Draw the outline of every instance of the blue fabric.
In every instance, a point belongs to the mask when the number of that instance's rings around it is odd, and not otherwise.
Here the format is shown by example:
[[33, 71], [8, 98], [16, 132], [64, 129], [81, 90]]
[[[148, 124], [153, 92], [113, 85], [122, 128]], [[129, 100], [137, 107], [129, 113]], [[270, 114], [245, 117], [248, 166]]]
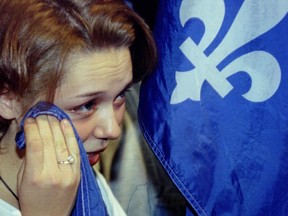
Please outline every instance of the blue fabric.
[[[105, 205], [102, 199], [101, 193], [94, 174], [88, 160], [87, 155], [82, 142], [79, 137], [76, 130], [73, 125], [74, 132], [79, 146], [81, 161], [81, 177], [79, 186], [75, 205], [71, 215], [74, 216], [96, 216], [94, 215], [104, 216], [108, 215], [106, 209]], [[25, 140], [23, 128], [24, 120], [29, 117], [34, 118], [41, 115], [50, 115], [56, 117], [58, 120], [67, 119], [72, 123], [70, 118], [66, 113], [56, 106], [52, 104], [44, 102], [39, 102], [27, 112], [23, 119], [21, 123], [21, 130], [17, 133], [16, 137], [16, 141], [18, 148], [23, 149], [25, 146]]]
[[288, 215], [288, 92], [287, 88], [288, 78], [288, 0], [282, 0], [242, 0], [160, 0], [154, 33], [159, 51], [159, 63], [155, 73], [142, 83], [138, 113], [140, 125], [145, 138], [157, 157], [188, 202], [187, 215], [254, 215], [277, 216]]

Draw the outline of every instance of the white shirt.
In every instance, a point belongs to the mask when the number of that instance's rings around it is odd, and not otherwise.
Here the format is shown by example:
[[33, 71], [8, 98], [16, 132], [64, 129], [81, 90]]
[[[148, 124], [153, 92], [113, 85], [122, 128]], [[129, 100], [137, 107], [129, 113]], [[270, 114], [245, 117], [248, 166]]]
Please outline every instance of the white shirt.
[[8, 203], [1, 199], [0, 200], [0, 215], [11, 216], [21, 216], [21, 212], [19, 210]]
[[109, 215], [112, 216], [126, 216], [126, 214], [116, 198], [115, 197], [110, 188], [107, 182], [103, 176], [99, 171], [95, 170], [96, 174], [96, 179], [99, 186], [101, 192], [102, 198], [105, 204]]

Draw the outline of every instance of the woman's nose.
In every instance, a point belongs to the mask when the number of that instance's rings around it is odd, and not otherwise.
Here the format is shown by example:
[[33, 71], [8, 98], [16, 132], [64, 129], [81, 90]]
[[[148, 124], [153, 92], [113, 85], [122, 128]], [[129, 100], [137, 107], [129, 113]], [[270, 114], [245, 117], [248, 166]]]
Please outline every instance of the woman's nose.
[[115, 113], [113, 108], [108, 109], [98, 110], [97, 109], [98, 115], [97, 121], [93, 132], [93, 134], [94, 136], [99, 139], [115, 139], [119, 137], [121, 133], [121, 128], [119, 120], [117, 122], [117, 118], [116, 113]]

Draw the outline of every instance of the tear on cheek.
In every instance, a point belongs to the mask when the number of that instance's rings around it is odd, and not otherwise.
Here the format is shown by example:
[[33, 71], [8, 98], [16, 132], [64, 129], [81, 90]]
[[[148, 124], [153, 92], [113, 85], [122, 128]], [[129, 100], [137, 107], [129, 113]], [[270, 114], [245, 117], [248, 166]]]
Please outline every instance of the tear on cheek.
[[74, 125], [79, 136], [82, 142], [85, 142], [89, 137], [92, 132], [91, 128], [89, 128], [82, 126], [81, 128], [81, 125]]

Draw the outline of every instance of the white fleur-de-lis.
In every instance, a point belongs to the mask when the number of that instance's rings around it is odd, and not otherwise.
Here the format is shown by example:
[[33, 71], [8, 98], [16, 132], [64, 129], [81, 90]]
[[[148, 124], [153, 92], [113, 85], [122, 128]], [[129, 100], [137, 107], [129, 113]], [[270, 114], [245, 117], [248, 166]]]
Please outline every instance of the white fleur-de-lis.
[[254, 51], [241, 56], [232, 62], [219, 72], [217, 65], [230, 54], [237, 49], [268, 31], [275, 26], [287, 15], [288, 9], [288, 0], [274, 0], [272, 4], [270, 0], [245, 0], [242, 5], [229, 31], [215, 50], [208, 57], [204, 53], [205, 49], [208, 47], [216, 36], [223, 22], [225, 13], [225, 5], [223, 0], [203, 0], [199, 1], [191, 0], [183, 0], [180, 9], [180, 17], [181, 25], [184, 27], [188, 20], [192, 18], [198, 18], [205, 24], [205, 33], [198, 45], [190, 38], [187, 38], [180, 47], [181, 50], [188, 60], [192, 62], [195, 67], [193, 70], [182, 72], [176, 71], [176, 79], [177, 85], [172, 94], [170, 103], [174, 104], [182, 102], [187, 99], [196, 101], [200, 101], [201, 97], [201, 90], [204, 80], [208, 82], [223, 99], [234, 88], [226, 78], [240, 71], [246, 72], [251, 78], [251, 86], [248, 92], [242, 96], [252, 102], [262, 102], [274, 95], [278, 88], [281, 80], [281, 70], [278, 61], [270, 53], [263, 51]]

